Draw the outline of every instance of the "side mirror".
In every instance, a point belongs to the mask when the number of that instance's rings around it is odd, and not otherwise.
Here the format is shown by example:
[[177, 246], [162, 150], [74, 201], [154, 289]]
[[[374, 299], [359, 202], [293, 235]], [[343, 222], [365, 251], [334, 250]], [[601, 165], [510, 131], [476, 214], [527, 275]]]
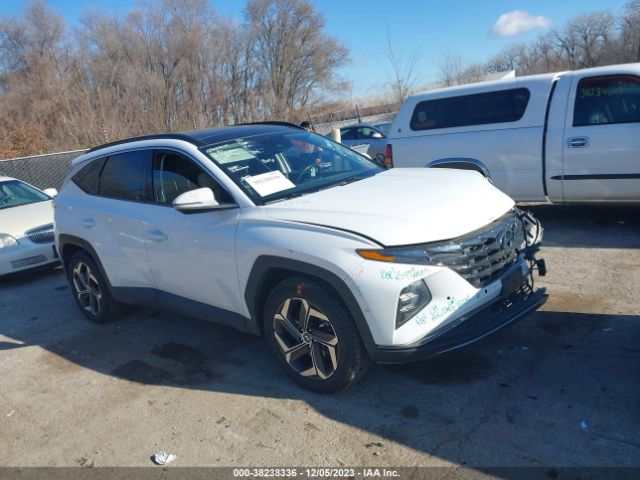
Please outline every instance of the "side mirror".
[[385, 161], [386, 156], [382, 153], [378, 153], [375, 155], [375, 159], [373, 159], [374, 162], [381, 167], [387, 169], [387, 167]]
[[53, 188], [48, 188], [42, 191], [44, 193], [50, 197], [54, 198], [55, 197], [59, 194], [58, 193], [57, 189]]
[[373, 132], [371, 136], [371, 138], [376, 139], [380, 139], [385, 138], [384, 135], [379, 132]]
[[234, 208], [238, 206], [235, 204], [220, 204], [215, 198], [213, 191], [209, 187], [205, 187], [186, 192], [176, 197], [172, 203], [173, 208], [182, 212], [190, 212], [217, 209]]

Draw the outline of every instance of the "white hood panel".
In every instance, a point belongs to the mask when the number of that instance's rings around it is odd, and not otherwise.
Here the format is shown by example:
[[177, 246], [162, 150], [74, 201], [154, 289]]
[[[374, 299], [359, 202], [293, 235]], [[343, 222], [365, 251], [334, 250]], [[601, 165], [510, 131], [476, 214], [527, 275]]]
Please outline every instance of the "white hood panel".
[[0, 209], [0, 233], [4, 233], [9, 234], [17, 238], [24, 236], [24, 232], [30, 229], [53, 223], [54, 216], [51, 200], [3, 209]]
[[513, 207], [514, 201], [496, 188], [477, 172], [451, 169], [403, 168], [388, 170], [371, 178], [266, 206], [267, 216], [273, 219], [301, 222], [322, 225], [350, 231], [369, 237], [386, 246], [414, 244], [454, 238], [480, 228], [504, 214]]

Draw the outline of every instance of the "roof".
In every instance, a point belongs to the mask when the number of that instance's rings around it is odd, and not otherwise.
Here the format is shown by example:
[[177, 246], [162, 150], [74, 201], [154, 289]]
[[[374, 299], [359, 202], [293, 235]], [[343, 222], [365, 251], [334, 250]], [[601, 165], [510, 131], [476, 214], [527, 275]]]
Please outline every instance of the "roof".
[[340, 129], [358, 127], [365, 127], [377, 129], [377, 124], [388, 123], [392, 123], [388, 121], [384, 121], [382, 122], [366, 122], [350, 124], [339, 127]]
[[120, 140], [104, 144], [91, 148], [87, 153], [92, 152], [113, 146], [138, 141], [160, 139], [166, 139], [183, 140], [193, 144], [198, 147], [202, 147], [238, 138], [247, 137], [261, 134], [281, 132], [291, 130], [292, 128], [299, 129], [303, 128], [295, 124], [284, 122], [274, 122], [266, 122], [242, 124], [212, 129], [204, 129], [191, 131], [172, 133], [164, 133], [140, 136]]
[[512, 76], [466, 84], [446, 87], [441, 87], [412, 94], [409, 98], [418, 99], [424, 97], [431, 97], [442, 94], [444, 96], [460, 94], [475, 90], [480, 91], [484, 89], [488, 90], [498, 87], [505, 89], [529, 85], [533, 83], [547, 83], [550, 85], [555, 80], [563, 76], [577, 75], [610, 75], [632, 73], [637, 74], [640, 70], [640, 64], [636, 63], [630, 63], [628, 64], [610, 65], [576, 70], [510, 77]]
[[453, 96], [467, 93], [476, 90], [481, 91], [487, 89], [491, 90], [495, 88], [506, 89], [515, 88], [529, 84], [533, 82], [538, 82], [551, 84], [556, 77], [562, 74], [556, 73], [544, 74], [507, 78], [477, 82], [433, 89], [412, 94], [409, 98], [416, 99], [433, 97], [437, 95]]

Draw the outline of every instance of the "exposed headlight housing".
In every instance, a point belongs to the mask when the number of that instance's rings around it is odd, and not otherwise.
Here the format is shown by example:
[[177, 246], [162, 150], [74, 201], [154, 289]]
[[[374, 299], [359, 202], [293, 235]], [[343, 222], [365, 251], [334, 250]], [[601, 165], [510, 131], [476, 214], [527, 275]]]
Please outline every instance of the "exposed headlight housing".
[[431, 301], [431, 295], [428, 288], [423, 280], [418, 280], [409, 285], [402, 290], [399, 295], [396, 318], [396, 329], [406, 323]]
[[7, 234], [4, 234], [0, 233], [0, 249], [2, 248], [6, 248], [16, 246], [18, 245], [18, 241], [12, 236]]

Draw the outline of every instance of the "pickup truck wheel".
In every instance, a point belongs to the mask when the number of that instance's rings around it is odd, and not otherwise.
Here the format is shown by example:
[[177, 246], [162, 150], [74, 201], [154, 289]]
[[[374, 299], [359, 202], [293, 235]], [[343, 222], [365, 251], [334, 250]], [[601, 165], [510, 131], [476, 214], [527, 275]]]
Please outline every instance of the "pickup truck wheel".
[[326, 287], [310, 278], [296, 276], [285, 280], [278, 284], [270, 294], [265, 304], [264, 315], [264, 331], [267, 344], [284, 370], [292, 379], [305, 388], [322, 393], [331, 393], [345, 388], [358, 380], [366, 370], [369, 360], [357, 330], [347, 309], [329, 291]]
[[67, 277], [77, 305], [88, 320], [94, 323], [105, 323], [116, 319], [124, 312], [124, 305], [116, 301], [112, 296], [109, 290], [108, 285], [93, 259], [85, 251], [79, 251], [73, 255], [69, 262], [67, 270]]

